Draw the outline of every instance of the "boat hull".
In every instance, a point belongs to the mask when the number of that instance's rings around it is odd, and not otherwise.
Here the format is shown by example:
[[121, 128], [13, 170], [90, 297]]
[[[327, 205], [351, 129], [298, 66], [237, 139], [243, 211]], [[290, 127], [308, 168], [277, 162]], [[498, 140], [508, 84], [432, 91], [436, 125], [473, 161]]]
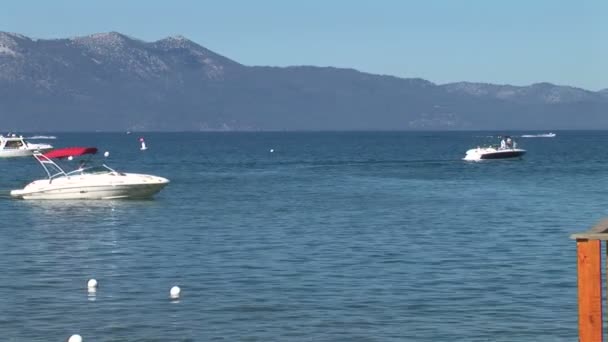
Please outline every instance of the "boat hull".
[[525, 153], [525, 151], [521, 150], [517, 151], [509, 151], [494, 153], [489, 153], [481, 155], [481, 159], [485, 160], [490, 159], [500, 159], [517, 158], [523, 156]]
[[144, 199], [152, 197], [166, 186], [166, 182], [162, 184], [149, 184], [127, 185], [115, 186], [105, 185], [67, 188], [67, 187], [41, 189], [32, 191], [16, 190], [11, 191], [11, 196], [27, 200], [38, 199], [91, 199], [95, 200], [112, 199]]
[[34, 152], [38, 151], [43, 152], [50, 150], [53, 147], [47, 147], [49, 148], [35, 149], [6, 149], [0, 150], [0, 158], [4, 158], [25, 157], [32, 156]]
[[508, 159], [521, 158], [526, 152], [526, 150], [520, 149], [506, 149], [482, 148], [468, 150], [466, 154], [464, 160], [471, 161], [489, 160], [502, 159]]

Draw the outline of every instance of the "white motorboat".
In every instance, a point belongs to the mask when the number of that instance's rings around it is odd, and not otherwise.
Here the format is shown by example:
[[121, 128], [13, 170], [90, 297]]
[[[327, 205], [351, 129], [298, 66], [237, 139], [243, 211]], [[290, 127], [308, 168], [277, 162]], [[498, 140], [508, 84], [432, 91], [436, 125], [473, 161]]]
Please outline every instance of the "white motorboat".
[[168, 179], [151, 175], [118, 172], [104, 164], [93, 166], [89, 166], [89, 160], [81, 160], [78, 168], [66, 173], [53, 159], [80, 157], [95, 154], [98, 149], [93, 147], [73, 147], [53, 150], [44, 154], [37, 152], [32, 154], [42, 166], [48, 175], [48, 179], [35, 180], [22, 189], [10, 191], [12, 197], [24, 199], [141, 199], [150, 198], [161, 190], [169, 183]]
[[516, 143], [510, 137], [506, 137], [506, 139], [503, 138], [500, 146], [496, 146], [478, 147], [473, 149], [469, 149], [463, 159], [469, 161], [476, 161], [494, 159], [500, 159], [519, 158], [523, 156], [526, 152], [526, 150], [518, 148]]
[[556, 134], [551, 132], [550, 133], [536, 134], [526, 134], [520, 136], [523, 138], [552, 138], [556, 137]]
[[36, 144], [25, 141], [22, 136], [18, 136], [14, 134], [9, 134], [11, 135], [5, 136], [0, 135], [0, 158], [22, 157], [29, 156], [33, 155], [35, 151], [43, 152], [47, 151], [53, 148], [53, 146], [48, 144]]

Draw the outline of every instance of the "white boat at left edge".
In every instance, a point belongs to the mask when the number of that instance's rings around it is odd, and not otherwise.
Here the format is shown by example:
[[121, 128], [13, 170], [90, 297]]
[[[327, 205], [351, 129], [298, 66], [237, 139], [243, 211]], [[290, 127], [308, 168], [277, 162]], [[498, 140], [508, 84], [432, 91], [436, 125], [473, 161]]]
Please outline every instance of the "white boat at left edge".
[[36, 144], [28, 142], [22, 136], [18, 136], [14, 134], [6, 136], [0, 135], [0, 158], [24, 157], [31, 156], [37, 151], [43, 153], [53, 148], [53, 146], [49, 144]]

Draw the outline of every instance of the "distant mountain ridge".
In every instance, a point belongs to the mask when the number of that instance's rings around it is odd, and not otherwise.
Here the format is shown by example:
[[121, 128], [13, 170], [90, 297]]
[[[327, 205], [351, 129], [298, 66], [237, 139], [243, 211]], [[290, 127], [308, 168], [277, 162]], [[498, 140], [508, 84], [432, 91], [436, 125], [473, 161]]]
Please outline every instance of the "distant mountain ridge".
[[419, 78], [403, 78], [365, 73], [350, 69], [307, 66], [280, 67], [246, 66], [205, 48], [182, 36], [169, 37], [153, 42], [147, 42], [114, 32], [62, 39], [34, 39], [15, 33], [0, 32], [0, 130], [23, 131], [92, 130], [112, 131], [133, 130], [450, 130], [477, 129], [608, 129], [608, 89], [595, 92], [573, 87], [539, 83], [528, 86], [518, 86], [463, 82], [439, 85]]
[[441, 85], [449, 92], [467, 94], [477, 96], [486, 96], [498, 99], [510, 100], [522, 103], [544, 103], [548, 104], [559, 103], [568, 103], [586, 101], [605, 100], [607, 95], [600, 92], [594, 92], [575, 87], [554, 85], [550, 83], [538, 83], [526, 86], [498, 85], [483, 83], [460, 82]]

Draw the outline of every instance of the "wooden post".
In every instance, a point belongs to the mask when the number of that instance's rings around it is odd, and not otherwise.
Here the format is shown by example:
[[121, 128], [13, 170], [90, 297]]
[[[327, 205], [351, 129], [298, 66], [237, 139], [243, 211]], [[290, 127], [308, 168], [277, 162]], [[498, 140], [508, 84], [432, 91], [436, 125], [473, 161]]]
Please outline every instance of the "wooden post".
[[579, 342], [599, 342], [603, 341], [602, 324], [602, 286], [601, 263], [601, 240], [595, 240], [577, 239], [578, 273], [578, 292], [579, 314]]
[[579, 342], [603, 342], [602, 292], [601, 242], [606, 240], [606, 254], [608, 257], [608, 219], [604, 219], [586, 232], [578, 233], [571, 235], [571, 238], [576, 240], [577, 244], [578, 294], [578, 307], [579, 315], [578, 319], [579, 333]]

